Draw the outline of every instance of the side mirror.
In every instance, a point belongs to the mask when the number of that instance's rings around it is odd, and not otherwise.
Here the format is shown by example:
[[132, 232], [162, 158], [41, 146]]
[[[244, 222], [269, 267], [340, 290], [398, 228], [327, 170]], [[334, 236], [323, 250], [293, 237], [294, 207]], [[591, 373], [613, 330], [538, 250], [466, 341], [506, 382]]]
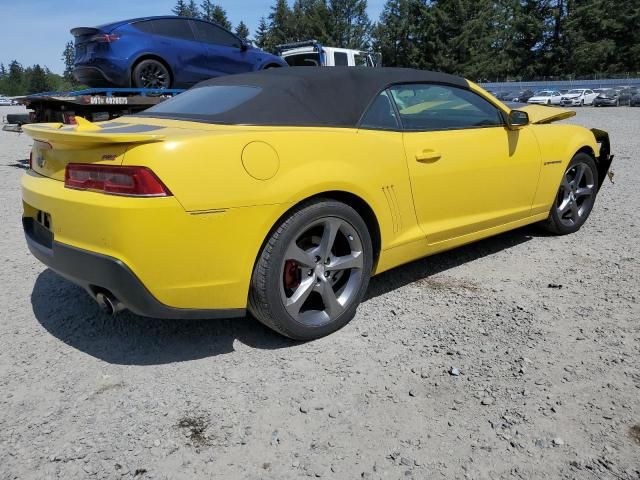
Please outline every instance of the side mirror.
[[519, 110], [513, 110], [509, 113], [507, 121], [508, 128], [512, 130], [516, 130], [529, 124], [529, 117], [527, 113], [523, 111]]

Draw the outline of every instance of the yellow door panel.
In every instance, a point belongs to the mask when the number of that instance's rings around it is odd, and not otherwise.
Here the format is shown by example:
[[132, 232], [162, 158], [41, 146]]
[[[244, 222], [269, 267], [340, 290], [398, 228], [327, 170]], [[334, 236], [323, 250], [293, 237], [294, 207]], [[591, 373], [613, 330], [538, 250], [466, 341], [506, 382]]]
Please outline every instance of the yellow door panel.
[[418, 220], [431, 244], [479, 231], [527, 217], [530, 213], [540, 173], [540, 154], [536, 139], [529, 129], [510, 131], [503, 127], [423, 132], [405, 132], [404, 140]]

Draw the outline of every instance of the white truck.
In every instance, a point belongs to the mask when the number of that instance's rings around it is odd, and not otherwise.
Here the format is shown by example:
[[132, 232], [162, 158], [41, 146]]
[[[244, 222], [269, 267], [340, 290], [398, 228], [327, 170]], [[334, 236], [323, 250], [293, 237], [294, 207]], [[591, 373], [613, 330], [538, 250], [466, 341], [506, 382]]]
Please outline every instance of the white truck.
[[291, 66], [355, 66], [374, 67], [381, 66], [381, 58], [380, 54], [370, 52], [350, 49], [323, 46], [317, 40], [310, 40], [308, 41], [291, 43], [279, 45], [276, 48], [278, 54]]

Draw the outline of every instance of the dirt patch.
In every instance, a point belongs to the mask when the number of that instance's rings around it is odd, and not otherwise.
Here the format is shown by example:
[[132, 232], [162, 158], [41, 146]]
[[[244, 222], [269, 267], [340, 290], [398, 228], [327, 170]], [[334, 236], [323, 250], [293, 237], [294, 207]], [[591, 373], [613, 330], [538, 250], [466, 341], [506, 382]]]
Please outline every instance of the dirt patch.
[[639, 445], [640, 445], [640, 424], [636, 424], [630, 428], [630, 432], [629, 432], [632, 439]]
[[193, 415], [191, 416], [184, 416], [178, 421], [177, 426], [182, 429], [185, 435], [191, 442], [196, 447], [209, 445], [209, 440], [206, 435], [206, 431], [209, 426], [209, 419], [203, 415]]
[[420, 287], [436, 290], [465, 290], [471, 292], [477, 292], [481, 290], [480, 286], [471, 280], [455, 278], [446, 276], [433, 276], [416, 282]]

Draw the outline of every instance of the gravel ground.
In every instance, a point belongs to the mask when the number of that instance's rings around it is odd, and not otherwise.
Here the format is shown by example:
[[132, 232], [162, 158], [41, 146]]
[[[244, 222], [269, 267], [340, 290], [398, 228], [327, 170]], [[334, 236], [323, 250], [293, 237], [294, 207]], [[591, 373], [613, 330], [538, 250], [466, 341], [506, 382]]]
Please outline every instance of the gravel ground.
[[166, 321], [145, 319], [126, 313], [114, 319], [103, 315], [83, 291], [46, 269], [27, 252], [20, 226], [21, 209], [19, 183], [31, 143], [28, 137], [0, 131], [0, 279], [0, 478], [129, 479], [257, 478], [286, 479], [306, 476], [336, 479], [416, 478], [640, 479], [640, 291], [639, 192], [640, 108], [583, 109], [572, 122], [609, 130], [616, 154], [614, 186], [607, 180], [591, 218], [579, 233], [563, 237], [546, 236], [534, 228], [525, 228], [396, 269], [375, 278], [355, 320], [341, 332], [305, 345], [281, 338], [251, 319], [228, 321]]

